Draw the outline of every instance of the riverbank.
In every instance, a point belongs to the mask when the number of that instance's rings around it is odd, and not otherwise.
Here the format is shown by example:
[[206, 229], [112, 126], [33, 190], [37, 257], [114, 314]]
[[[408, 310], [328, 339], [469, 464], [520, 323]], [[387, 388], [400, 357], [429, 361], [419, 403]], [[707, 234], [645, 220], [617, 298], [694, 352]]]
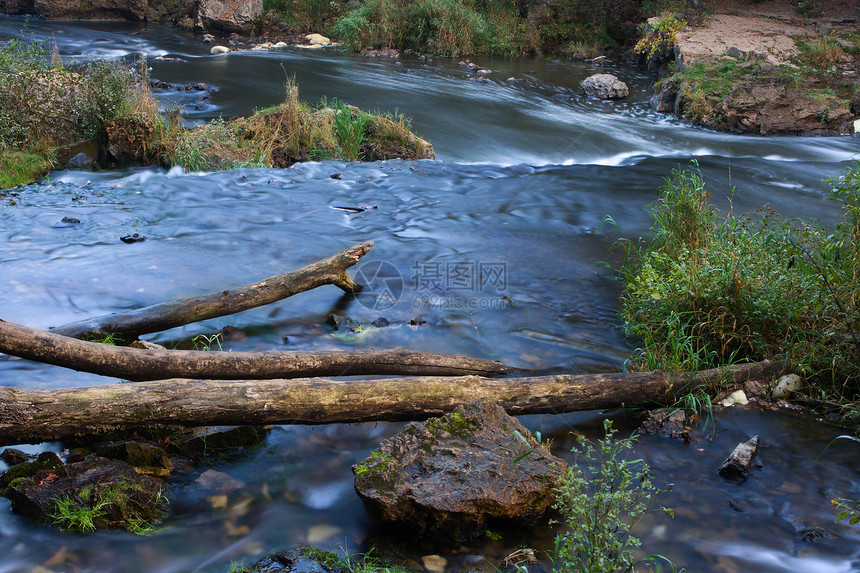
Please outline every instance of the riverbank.
[[819, 135], [841, 135], [854, 133], [860, 110], [860, 19], [856, 5], [844, 1], [816, 2], [812, 13], [771, 0], [766, 2], [716, 3], [715, 11], [700, 24], [682, 26], [671, 39], [668, 52], [654, 58], [664, 75], [652, 104], [656, 111], [672, 113], [685, 120], [716, 130], [763, 135], [788, 134]]

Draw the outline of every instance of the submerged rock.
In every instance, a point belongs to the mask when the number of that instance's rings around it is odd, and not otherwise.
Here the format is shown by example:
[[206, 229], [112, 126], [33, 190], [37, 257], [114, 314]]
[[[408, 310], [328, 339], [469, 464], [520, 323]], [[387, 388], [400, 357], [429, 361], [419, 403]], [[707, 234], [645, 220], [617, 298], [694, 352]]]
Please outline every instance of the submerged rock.
[[427, 532], [465, 536], [483, 533], [488, 521], [497, 519], [532, 522], [544, 514], [553, 501], [553, 489], [566, 466], [565, 462], [544, 450], [519, 421], [509, 415], [498, 405], [482, 401], [461, 406], [445, 416], [407, 425], [401, 433], [387, 440], [364, 461], [354, 466], [355, 488], [370, 513], [383, 520], [400, 523]]
[[604, 99], [617, 99], [629, 96], [629, 89], [627, 85], [612, 74], [596, 74], [587, 78], [580, 83], [587, 95]]

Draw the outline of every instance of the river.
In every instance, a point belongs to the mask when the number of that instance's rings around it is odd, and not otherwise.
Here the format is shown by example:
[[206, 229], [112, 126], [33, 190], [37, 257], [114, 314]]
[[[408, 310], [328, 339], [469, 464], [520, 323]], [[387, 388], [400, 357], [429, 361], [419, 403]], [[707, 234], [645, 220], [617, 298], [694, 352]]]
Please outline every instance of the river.
[[[337, 98], [368, 110], [403, 113], [436, 148], [437, 161], [360, 164], [334, 161], [301, 164], [287, 170], [247, 169], [209, 174], [146, 167], [99, 173], [63, 171], [0, 200], [0, 283], [4, 319], [39, 328], [242, 285], [304, 265], [369, 239], [376, 244], [356, 270], [372, 285], [370, 294], [344, 305], [336, 288], [326, 287], [256, 310], [146, 337], [167, 345], [234, 326], [223, 345], [231, 350], [380, 348], [397, 346], [491, 358], [538, 373], [618, 371], [636, 345], [618, 330], [618, 286], [613, 273], [625, 256], [617, 241], [647, 236], [651, 221], [646, 209], [669, 172], [697, 161], [717, 206], [740, 214], [767, 205], [785, 215], [833, 223], [839, 206], [827, 200], [826, 178], [840, 174], [858, 148], [856, 137], [742, 137], [697, 129], [648, 110], [654, 75], [618, 61], [599, 65], [543, 58], [474, 60], [494, 72], [483, 79], [449, 59], [369, 58], [334, 49], [249, 51], [213, 57], [197, 35], [157, 25], [28, 21], [0, 16], [0, 37], [54, 38], [65, 61], [146, 56], [153, 77], [170, 82], [206, 83], [213, 88], [209, 100], [187, 100], [187, 91], [161, 95], [166, 109], [183, 103], [190, 122], [244, 114], [282, 101], [285, 78], [294, 78], [305, 101]], [[451, 571], [469, 570], [483, 554], [494, 566], [523, 543], [543, 552], [551, 547], [554, 531], [547, 525], [461, 545], [422, 543], [400, 539], [368, 518], [353, 490], [350, 467], [402, 424], [378, 424], [273, 428], [262, 448], [217, 462], [214, 468], [244, 482], [225, 508], [213, 508], [195, 479], [204, 468], [170, 479], [171, 516], [164, 528], [146, 538], [111, 532], [80, 536], [37, 525], [11, 513], [7, 500], [0, 501], [0, 573], [29, 571], [42, 563], [50, 571], [220, 572], [229, 570], [231, 561], [251, 563], [264, 553], [305, 541], [329, 548], [396, 550], [420, 563], [422, 554], [444, 555]], [[714, 431], [701, 432], [691, 446], [659, 436], [640, 436], [636, 451], [653, 466], [657, 481], [676, 484], [659, 502], [675, 509], [675, 519], [651, 512], [635, 529], [647, 552], [663, 554], [688, 571], [837, 572], [860, 571], [860, 531], [834, 522], [830, 498], [856, 497], [860, 486], [857, 445], [842, 439], [816, 459], [839, 429], [788, 409], [769, 410], [751, 404], [719, 413]], [[0, 383], [30, 390], [112, 383], [116, 380], [23, 361], [0, 361]], [[526, 426], [554, 439], [554, 453], [570, 459], [573, 429], [596, 436], [602, 412], [523, 417]], [[724, 481], [715, 470], [736, 444], [754, 434], [762, 435], [761, 466], [743, 483]], [[584, 98], [578, 81], [603, 70], [613, 72], [630, 85], [631, 97], [617, 103]], [[392, 326], [352, 334], [332, 331], [324, 320], [334, 308], [365, 324], [384, 316]], [[817, 542], [803, 541], [801, 529], [823, 526], [831, 536]], [[134, 232], [147, 240], [127, 245], [119, 237]], [[181, 57], [185, 63], [155, 61], [156, 56]], [[61, 444], [42, 444], [30, 450], [59, 449]], [[617, 426], [634, 428], [618, 413]], [[547, 559], [532, 568], [547, 571]]]

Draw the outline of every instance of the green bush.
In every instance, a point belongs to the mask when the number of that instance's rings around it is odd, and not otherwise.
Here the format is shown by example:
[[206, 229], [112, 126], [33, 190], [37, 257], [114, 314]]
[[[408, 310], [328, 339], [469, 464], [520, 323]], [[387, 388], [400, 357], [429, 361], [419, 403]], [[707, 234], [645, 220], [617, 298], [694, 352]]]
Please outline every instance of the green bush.
[[632, 250], [623, 270], [622, 316], [628, 333], [643, 340], [636, 367], [683, 371], [717, 366], [739, 360], [786, 359], [816, 384], [823, 396], [855, 397], [860, 379], [860, 315], [858, 311], [860, 259], [860, 188], [857, 165], [844, 177], [834, 182], [834, 197], [844, 202], [843, 219], [834, 232], [782, 219], [770, 210], [746, 217], [723, 216], [710, 204], [702, 177], [696, 170], [677, 170], [661, 189], [660, 199], [650, 208], [654, 219], [651, 240]]
[[[634, 437], [615, 440], [611, 421], [604, 420], [605, 437], [593, 444], [580, 435], [577, 462], [567, 469], [555, 491], [556, 500], [553, 506], [563, 517], [566, 531], [557, 535], [551, 556], [553, 561], [553, 573], [612, 573], [633, 571], [638, 562], [632, 552], [642, 544], [639, 539], [629, 533], [631, 529], [649, 509], [653, 497], [662, 492], [655, 485], [648, 465], [641, 459], [628, 459], [633, 449]], [[659, 556], [652, 555], [645, 559], [666, 559]], [[671, 514], [670, 509], [660, 508]]]

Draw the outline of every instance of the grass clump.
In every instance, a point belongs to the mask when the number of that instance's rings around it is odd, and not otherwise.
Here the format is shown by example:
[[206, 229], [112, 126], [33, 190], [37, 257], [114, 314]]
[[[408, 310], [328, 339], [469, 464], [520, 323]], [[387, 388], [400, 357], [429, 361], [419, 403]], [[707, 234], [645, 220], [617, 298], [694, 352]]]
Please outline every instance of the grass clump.
[[659, 200], [650, 207], [654, 220], [651, 240], [632, 250], [623, 270], [622, 316], [628, 333], [640, 338], [643, 344], [633, 365], [637, 368], [689, 371], [715, 367], [741, 360], [784, 359], [805, 375], [823, 397], [855, 399], [860, 391], [860, 252], [860, 169], [856, 164], [845, 176], [834, 181], [833, 197], [843, 203], [843, 219], [833, 231], [778, 218], [772, 210], [745, 217], [722, 216], [711, 203], [701, 175], [696, 169], [676, 170], [661, 189]]
[[822, 71], [831, 70], [840, 64], [845, 53], [838, 39], [835, 35], [825, 35], [819, 38], [811, 40], [807, 38], [797, 40], [797, 45], [800, 51], [799, 55], [795, 59], [797, 64], [801, 65], [814, 71]]
[[[553, 573], [612, 573], [633, 571], [640, 562], [634, 558], [634, 551], [642, 542], [629, 532], [648, 510], [654, 497], [662, 492], [654, 484], [648, 465], [641, 459], [629, 459], [635, 437], [616, 439], [611, 420], [604, 420], [605, 437], [592, 444], [580, 435], [578, 457], [581, 464], [570, 464], [555, 491], [556, 500], [553, 506], [563, 517], [566, 531], [557, 535], [551, 556], [553, 561]], [[646, 560], [666, 559], [652, 554]], [[660, 508], [671, 514], [670, 509]]]
[[140, 506], [140, 501], [135, 494], [143, 490], [142, 485], [122, 481], [114, 485], [104, 486], [85, 486], [76, 492], [62, 495], [54, 499], [54, 511], [48, 516], [54, 520], [54, 524], [64, 529], [85, 533], [97, 530], [119, 526], [135, 534], [144, 534], [150, 532], [156, 523], [154, 517], [160, 517], [167, 502], [166, 498], [159, 490], [153, 502], [155, 511]]

